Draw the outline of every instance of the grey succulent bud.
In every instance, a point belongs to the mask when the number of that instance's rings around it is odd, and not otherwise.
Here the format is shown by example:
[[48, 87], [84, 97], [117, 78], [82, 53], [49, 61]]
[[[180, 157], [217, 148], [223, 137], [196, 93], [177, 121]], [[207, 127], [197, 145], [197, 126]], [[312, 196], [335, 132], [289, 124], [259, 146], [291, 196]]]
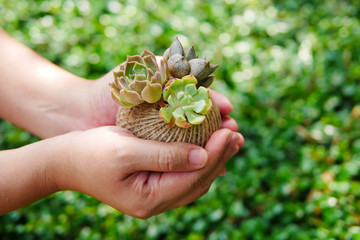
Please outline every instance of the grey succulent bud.
[[196, 58], [196, 54], [193, 46], [192, 46], [189, 48], [184, 50], [184, 56], [187, 61], [191, 60], [192, 59]]
[[189, 74], [190, 72], [190, 66], [189, 62], [185, 60], [184, 56], [183, 56], [179, 54], [175, 54], [170, 57], [168, 61], [168, 65], [169, 71], [172, 76], [176, 78], [181, 78], [184, 76]]
[[163, 56], [167, 63], [169, 68], [169, 72], [173, 78], [181, 78], [189, 74], [193, 75], [198, 81], [198, 86], [202, 86], [209, 87], [213, 80], [214, 75], [210, 75], [215, 71], [218, 66], [213, 64], [210, 64], [207, 60], [197, 57], [193, 46], [190, 47], [184, 50], [183, 46], [177, 38], [176, 38], [169, 48], [165, 52]]
[[191, 71], [190, 74], [194, 76], [200, 81], [204, 79], [208, 76], [213, 72], [215, 71], [215, 69], [219, 66], [215, 65], [209, 63], [211, 62], [202, 59], [196, 58], [191, 60], [190, 59], [189, 63], [191, 67]]

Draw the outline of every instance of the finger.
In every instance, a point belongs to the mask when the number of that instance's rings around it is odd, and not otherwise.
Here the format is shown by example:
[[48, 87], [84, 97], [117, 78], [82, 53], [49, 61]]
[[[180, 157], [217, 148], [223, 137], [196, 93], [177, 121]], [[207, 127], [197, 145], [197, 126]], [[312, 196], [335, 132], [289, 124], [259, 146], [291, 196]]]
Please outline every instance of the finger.
[[129, 172], [144, 171], [168, 172], [191, 171], [204, 167], [208, 159], [208, 155], [205, 149], [195, 145], [186, 143], [168, 143], [139, 139], [134, 137], [132, 138], [133, 144], [130, 144], [131, 147], [126, 151], [129, 156], [125, 156], [129, 159]]
[[227, 115], [231, 113], [233, 109], [233, 107], [228, 98], [222, 94], [221, 94], [210, 89], [209, 88], [209, 92], [211, 97], [215, 102], [216, 104], [219, 108], [221, 115]]
[[245, 140], [242, 134], [240, 133], [238, 133], [240, 138], [240, 139], [238, 143], [239, 150], [244, 144]]
[[[221, 172], [225, 167], [226, 162], [239, 150], [238, 145], [238, 144], [240, 140], [240, 134], [233, 132], [233, 133], [230, 140], [226, 146], [226, 148], [224, 152], [219, 156], [218, 155], [219, 161], [219, 162], [212, 171], [211, 170], [205, 181], [212, 182]], [[210, 152], [209, 155], [211, 154]]]
[[[161, 200], [161, 209], [159, 206], [159, 212], [188, 204], [201, 196], [208, 191], [212, 182], [208, 180], [213, 171], [218, 168], [218, 165], [224, 167], [225, 161], [222, 157], [227, 150], [229, 142], [232, 138], [233, 132], [227, 129], [223, 129], [214, 133], [206, 146], [209, 158], [206, 166], [202, 169], [195, 171], [189, 172], [163, 173], [160, 180], [157, 183], [158, 196]], [[173, 199], [178, 199], [178, 201], [174, 203]]]
[[[239, 138], [239, 141], [236, 143], [235, 143], [232, 151], [230, 155], [230, 158], [232, 158], [239, 150], [243, 145], [244, 143], [244, 139], [242, 135], [243, 134], [237, 133], [234, 134], [238, 134]], [[221, 171], [219, 175], [220, 176], [225, 176], [225, 175], [227, 171], [225, 167], [224, 167]]]
[[[178, 207], [185, 205], [195, 200], [205, 194], [208, 190], [213, 182], [221, 173], [225, 168], [225, 164], [231, 157], [238, 147], [238, 142], [240, 141], [240, 137], [238, 133], [233, 133], [230, 140], [225, 146], [222, 147], [224, 148], [222, 152], [215, 153], [216, 152], [209, 152], [209, 156], [213, 156], [213, 154], [216, 156], [218, 153], [218, 158], [217, 162], [218, 162], [213, 169], [211, 169], [202, 181], [201, 185], [205, 186], [203, 188], [199, 188], [192, 190], [191, 194], [186, 195], [178, 202], [179, 206]], [[214, 146], [210, 145], [205, 146], [211, 148]], [[209, 162], [211, 161], [210, 159]]]
[[[227, 171], [224, 166], [226, 162], [239, 148], [240, 143], [243, 143], [243, 138], [241, 134], [232, 132], [226, 129], [215, 132], [206, 146], [209, 152], [209, 160], [206, 166], [202, 169], [191, 172], [170, 172], [159, 174], [153, 174], [149, 177], [147, 183], [154, 185], [151, 187], [157, 191], [157, 200], [159, 201], [154, 209], [153, 215], [189, 204], [203, 195], [208, 191], [213, 181], [222, 171]], [[177, 202], [172, 200], [177, 199]]]
[[224, 116], [223, 115], [222, 120], [221, 128], [227, 128], [235, 132], [238, 131], [238, 126], [235, 120], [232, 118], [228, 116]]
[[220, 173], [219, 176], [225, 176], [225, 175], [227, 171], [225, 167], [224, 167]]

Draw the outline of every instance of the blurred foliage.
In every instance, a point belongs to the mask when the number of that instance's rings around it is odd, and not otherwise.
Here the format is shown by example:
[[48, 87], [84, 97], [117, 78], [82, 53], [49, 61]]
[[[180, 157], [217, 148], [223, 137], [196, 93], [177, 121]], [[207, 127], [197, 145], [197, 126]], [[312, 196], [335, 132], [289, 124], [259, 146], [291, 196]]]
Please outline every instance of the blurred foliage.
[[[99, 1], [74, 0], [24, 1], [0, 0], [0, 25], [14, 37], [51, 61], [80, 76], [94, 79], [101, 76], [125, 59], [127, 54], [139, 54], [145, 47], [160, 56], [177, 35], [187, 46], [194, 42], [197, 52], [220, 65], [213, 88], [229, 97], [234, 105], [233, 115], [246, 139], [245, 147], [229, 162], [227, 175], [215, 181], [208, 194], [188, 206], [153, 217], [145, 221], [131, 218], [87, 196], [72, 192], [60, 192], [29, 206], [0, 217], [0, 239], [186, 239], [190, 240], [219, 239], [360, 239], [360, 93], [359, 89], [360, 71], [360, 2], [353, 0], [342, 1], [330, 0], [321, 1], [299, 0], [211, 0], [157, 1], [153, 0]], [[20, 147], [38, 139], [2, 120], [0, 124], [0, 149]]]

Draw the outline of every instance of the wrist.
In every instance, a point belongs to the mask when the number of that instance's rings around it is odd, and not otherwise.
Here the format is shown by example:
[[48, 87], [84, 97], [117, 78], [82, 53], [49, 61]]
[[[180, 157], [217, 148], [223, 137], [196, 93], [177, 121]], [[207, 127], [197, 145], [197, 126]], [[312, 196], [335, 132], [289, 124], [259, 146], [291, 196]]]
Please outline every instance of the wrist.
[[0, 151], [0, 215], [27, 205], [39, 200], [60, 190], [60, 189], [57, 185], [57, 180], [59, 172], [57, 170], [59, 163], [63, 162], [66, 155], [65, 150], [65, 146], [59, 147], [62, 144], [56, 139], [48, 139], [16, 149], [4, 151]]
[[59, 191], [64, 190], [62, 186], [63, 179], [66, 178], [64, 169], [67, 165], [68, 159], [68, 151], [70, 143], [65, 139], [65, 135], [46, 139], [34, 144], [33, 149], [29, 150], [37, 154], [39, 156], [33, 156], [38, 159], [40, 163], [40, 168], [38, 172], [37, 176], [39, 176], [37, 180], [37, 184], [45, 196], [50, 195], [54, 193]]
[[55, 91], [59, 94], [54, 93], [53, 98], [47, 101], [45, 107], [39, 107], [42, 111], [39, 115], [44, 116], [47, 125], [47, 129], [44, 129], [45, 134], [41, 137], [51, 137], [63, 134], [76, 130], [83, 130], [88, 128], [87, 120], [89, 117], [88, 113], [89, 105], [88, 101], [91, 82], [85, 79], [72, 75], [60, 88]]
[[53, 193], [55, 192], [67, 190], [76, 190], [76, 182], [77, 174], [75, 174], [76, 165], [77, 157], [76, 149], [80, 149], [76, 145], [76, 141], [73, 140], [74, 138], [79, 132], [71, 132], [66, 134], [47, 139], [46, 139], [48, 147], [47, 153], [44, 154], [49, 154], [44, 163], [44, 169], [45, 173], [42, 181], [49, 192]]
[[88, 111], [88, 116], [87, 120], [90, 126], [87, 129], [91, 128], [104, 126], [115, 125], [116, 121], [116, 116], [119, 107], [116, 102], [112, 99], [108, 83], [112, 80], [113, 75], [111, 71], [111, 74], [108, 74], [98, 80], [90, 81], [89, 91], [85, 99], [87, 99], [88, 107], [86, 110]]

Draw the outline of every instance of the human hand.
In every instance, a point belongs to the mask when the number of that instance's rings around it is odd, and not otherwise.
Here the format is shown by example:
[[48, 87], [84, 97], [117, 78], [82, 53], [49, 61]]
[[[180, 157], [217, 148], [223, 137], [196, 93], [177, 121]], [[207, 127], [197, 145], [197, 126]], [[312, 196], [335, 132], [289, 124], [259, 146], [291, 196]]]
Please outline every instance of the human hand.
[[52, 176], [51, 181], [56, 190], [73, 190], [85, 193], [129, 215], [140, 218], [147, 218], [165, 211], [185, 205], [195, 200], [207, 192], [215, 178], [220, 174], [225, 164], [239, 149], [243, 143], [243, 139], [239, 133], [233, 133], [230, 129], [225, 129], [215, 132], [204, 149], [197, 146], [185, 143], [165, 143], [140, 139], [135, 137], [127, 130], [117, 127], [102, 127], [81, 132], [75, 132], [61, 136], [63, 143], [67, 143], [66, 147], [68, 156], [66, 158], [53, 161], [47, 176]]

